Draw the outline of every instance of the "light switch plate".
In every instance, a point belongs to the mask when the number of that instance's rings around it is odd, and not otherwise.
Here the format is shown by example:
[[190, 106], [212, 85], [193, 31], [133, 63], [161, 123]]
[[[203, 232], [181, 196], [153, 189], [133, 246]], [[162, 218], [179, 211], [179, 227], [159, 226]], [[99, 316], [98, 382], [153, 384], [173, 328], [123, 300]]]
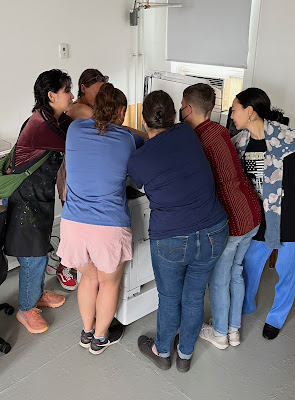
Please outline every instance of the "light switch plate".
[[59, 57], [62, 59], [69, 58], [69, 45], [65, 43], [61, 43], [60, 45], [59, 43]]

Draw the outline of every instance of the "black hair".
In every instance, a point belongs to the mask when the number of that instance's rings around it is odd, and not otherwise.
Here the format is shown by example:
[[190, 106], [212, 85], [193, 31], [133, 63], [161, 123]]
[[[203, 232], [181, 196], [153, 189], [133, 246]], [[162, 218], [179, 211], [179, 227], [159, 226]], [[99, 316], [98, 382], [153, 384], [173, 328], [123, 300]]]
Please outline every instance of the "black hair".
[[190, 104], [194, 106], [206, 116], [210, 111], [210, 114], [213, 109], [215, 104], [215, 99], [216, 97], [214, 89], [208, 84], [198, 83], [199, 84], [192, 85], [186, 88], [183, 93], [183, 98], [185, 99], [186, 103]]
[[285, 119], [283, 116], [284, 112], [283, 110], [276, 108], [271, 108], [271, 103], [269, 98], [267, 94], [261, 89], [252, 87], [245, 90], [239, 93], [236, 97], [239, 102], [243, 108], [247, 108], [248, 106], [252, 106], [254, 111], [256, 112], [261, 119], [266, 119], [272, 121], [276, 121], [280, 123], [284, 123]]
[[71, 78], [67, 73], [62, 71], [58, 69], [54, 69], [47, 71], [45, 71], [39, 75], [34, 85], [34, 90], [35, 104], [32, 111], [34, 112], [37, 108], [42, 107], [46, 109], [52, 113], [52, 109], [49, 103], [50, 101], [48, 95], [49, 92], [57, 93], [61, 88], [65, 87], [70, 90], [71, 88]]
[[174, 125], [175, 119], [175, 113], [176, 113], [173, 101], [171, 97], [165, 92], [161, 90], [157, 90], [159, 91], [154, 91], [147, 95], [143, 102], [142, 110], [142, 114], [145, 121], [148, 127], [152, 129], [156, 129], [169, 128]]

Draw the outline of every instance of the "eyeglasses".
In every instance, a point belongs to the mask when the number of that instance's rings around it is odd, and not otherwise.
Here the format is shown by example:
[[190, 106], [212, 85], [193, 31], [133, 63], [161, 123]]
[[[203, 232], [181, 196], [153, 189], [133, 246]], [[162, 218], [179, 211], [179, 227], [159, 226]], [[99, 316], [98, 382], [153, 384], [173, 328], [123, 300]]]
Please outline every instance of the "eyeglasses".
[[83, 83], [84, 85], [92, 81], [94, 82], [92, 83], [98, 82], [102, 82], [107, 83], [109, 81], [109, 77], [107, 76], [96, 76], [94, 77], [93, 77], [86, 81], [82, 83], [81, 82], [81, 86]]

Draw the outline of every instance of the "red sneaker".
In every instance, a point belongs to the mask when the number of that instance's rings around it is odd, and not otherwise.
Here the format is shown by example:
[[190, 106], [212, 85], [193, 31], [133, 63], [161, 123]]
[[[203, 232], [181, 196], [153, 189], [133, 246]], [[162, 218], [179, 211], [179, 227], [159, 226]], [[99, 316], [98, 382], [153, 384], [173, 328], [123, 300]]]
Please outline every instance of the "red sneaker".
[[58, 268], [56, 272], [56, 275], [61, 285], [64, 289], [69, 290], [71, 291], [76, 289], [78, 285], [71, 272], [70, 273], [70, 269], [64, 266], [60, 269]]

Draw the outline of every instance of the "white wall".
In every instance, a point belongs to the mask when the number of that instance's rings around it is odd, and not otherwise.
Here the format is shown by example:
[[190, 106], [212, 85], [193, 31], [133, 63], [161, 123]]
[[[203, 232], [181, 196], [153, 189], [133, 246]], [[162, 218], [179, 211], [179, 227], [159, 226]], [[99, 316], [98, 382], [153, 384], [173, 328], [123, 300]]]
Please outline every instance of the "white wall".
[[[257, 86], [266, 91], [272, 101], [272, 105], [282, 108], [286, 115], [290, 117], [290, 126], [295, 129], [295, 55], [294, 48], [295, 26], [294, 22], [295, 8], [295, 0], [282, 0], [279, 2], [276, 0], [252, 0], [252, 12], [251, 16], [248, 65], [247, 71], [245, 70], [243, 87]], [[165, 60], [166, 20], [166, 10], [154, 9], [143, 11], [144, 18], [145, 46], [145, 70], [150, 69], [164, 71], [171, 71], [171, 63]]]
[[[133, 30], [129, 25], [129, 10], [133, 4], [133, 0], [54, 0], [43, 2], [36, 0], [5, 2], [1, 5], [0, 25], [1, 70], [0, 79], [1, 94], [0, 99], [0, 138], [12, 142], [17, 138], [21, 124], [31, 114], [31, 110], [34, 103], [33, 94], [33, 86], [37, 77], [42, 71], [53, 68], [66, 69], [73, 79], [73, 94], [77, 96], [77, 81], [82, 71], [87, 68], [97, 68], [110, 77], [110, 81], [122, 90], [127, 95], [129, 102], [134, 103], [132, 75], [132, 66], [133, 60], [131, 55]], [[70, 58], [62, 60], [58, 56], [58, 43], [68, 43], [70, 47]]]
[[276, 0], [262, 0], [260, 17], [256, 55], [253, 74], [253, 85], [262, 88], [269, 96], [273, 105], [282, 108], [285, 112], [286, 116], [290, 116], [290, 125], [294, 130], [295, 126], [295, 59], [294, 45], [295, 31], [294, 14], [295, 16], [295, 4], [294, 0], [282, 0], [279, 2]]
[[[13, 143], [17, 137], [21, 124], [30, 115], [33, 104], [33, 85], [39, 73], [46, 69], [55, 68], [66, 69], [73, 78], [73, 95], [77, 95], [77, 81], [80, 74], [86, 68], [95, 67], [110, 76], [112, 82], [126, 93], [130, 105], [135, 102], [134, 66], [136, 57], [138, 61], [137, 85], [138, 101], [142, 99], [142, 78], [140, 70], [144, 59], [145, 70], [149, 69], [171, 71], [171, 65], [165, 58], [166, 9], [140, 10], [144, 26], [144, 47], [139, 46], [139, 52], [145, 56], [138, 56], [136, 48], [136, 39], [139, 27], [129, 27], [129, 10], [133, 5], [133, 0], [60, 0], [52, 0], [46, 3], [34, 0], [16, 2], [5, 2], [0, 13], [0, 36], [1, 64], [0, 85], [1, 89], [0, 104], [0, 138]], [[255, 85], [264, 89], [269, 95], [273, 104], [284, 109], [287, 115], [291, 117], [291, 126], [295, 127], [294, 91], [295, 85], [293, 39], [295, 35], [295, 26], [293, 22], [295, 10], [295, 2], [291, 0], [283, 0], [278, 4], [276, 0], [253, 0], [256, 10], [253, 20], [254, 32], [252, 36], [248, 70], [245, 74], [245, 87]], [[70, 58], [63, 60], [58, 58], [58, 44], [64, 42], [70, 44]], [[260, 20], [259, 15], [260, 1], [261, 5]]]

